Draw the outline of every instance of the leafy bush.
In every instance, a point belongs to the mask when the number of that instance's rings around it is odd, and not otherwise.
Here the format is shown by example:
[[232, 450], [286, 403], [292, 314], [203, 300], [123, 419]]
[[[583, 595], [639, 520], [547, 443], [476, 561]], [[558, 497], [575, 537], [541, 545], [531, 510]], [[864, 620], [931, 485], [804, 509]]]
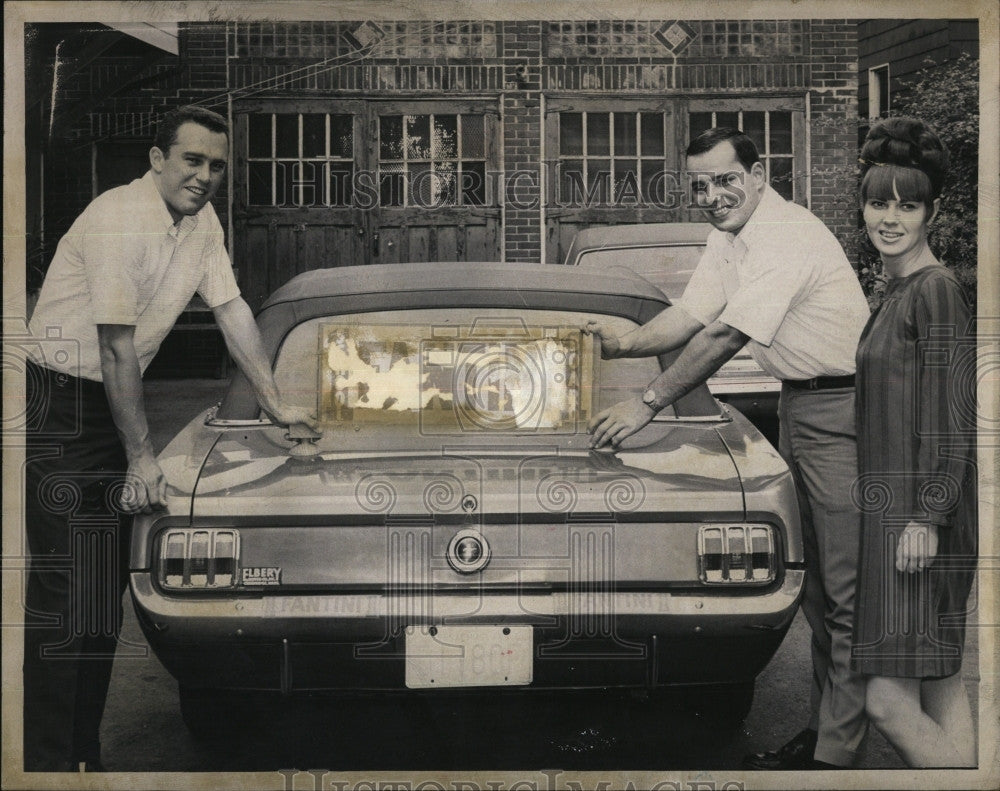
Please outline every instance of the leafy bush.
[[[972, 305], [976, 305], [977, 267], [977, 211], [979, 116], [978, 86], [979, 66], [977, 60], [963, 54], [956, 59], [941, 65], [926, 60], [927, 65], [896, 100], [892, 115], [917, 117], [938, 133], [949, 153], [950, 165], [941, 198], [941, 208], [930, 229], [929, 242], [932, 250], [941, 262], [953, 270]], [[885, 286], [880, 258], [861, 228], [857, 244], [859, 277], [871, 304], [879, 304]]]

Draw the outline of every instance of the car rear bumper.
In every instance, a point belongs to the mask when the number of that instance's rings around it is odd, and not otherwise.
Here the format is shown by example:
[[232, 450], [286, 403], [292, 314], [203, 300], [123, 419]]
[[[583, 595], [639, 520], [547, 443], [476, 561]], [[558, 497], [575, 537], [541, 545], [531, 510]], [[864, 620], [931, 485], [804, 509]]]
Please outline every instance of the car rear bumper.
[[701, 594], [654, 592], [606, 592], [492, 595], [485, 597], [454, 595], [309, 594], [219, 598], [167, 597], [154, 588], [147, 572], [132, 574], [132, 593], [139, 620], [152, 648], [171, 674], [186, 686], [283, 691], [405, 689], [406, 654], [404, 632], [407, 626], [429, 627], [436, 624], [531, 625], [532, 688], [630, 687], [750, 681], [761, 671], [780, 644], [796, 611], [803, 587], [803, 571], [787, 568], [780, 586], [767, 592], [730, 595], [718, 589]]

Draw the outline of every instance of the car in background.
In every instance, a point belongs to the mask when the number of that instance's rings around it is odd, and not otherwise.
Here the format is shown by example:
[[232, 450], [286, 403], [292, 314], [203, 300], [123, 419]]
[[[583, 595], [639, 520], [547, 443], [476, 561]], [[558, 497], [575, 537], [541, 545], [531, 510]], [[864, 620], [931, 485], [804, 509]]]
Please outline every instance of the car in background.
[[[564, 263], [585, 268], [607, 270], [613, 267], [625, 267], [657, 286], [674, 302], [680, 298], [699, 261], [712, 227], [709, 223], [651, 223], [593, 227], [579, 231], [573, 238]], [[733, 405], [745, 415], [776, 445], [778, 441], [778, 424], [777, 409], [781, 382], [763, 371], [745, 347], [708, 380], [709, 390], [722, 402]]]
[[222, 403], [188, 423], [158, 456], [168, 484], [166, 511], [136, 516], [131, 543], [130, 587], [140, 626], [155, 654], [177, 680], [184, 722], [198, 735], [230, 727], [252, 693], [378, 691], [435, 694], [457, 689], [529, 691], [620, 687], [649, 692], [675, 687], [696, 688], [707, 715], [729, 725], [742, 721], [752, 701], [754, 679], [774, 654], [794, 617], [803, 588], [803, 548], [793, 482], [782, 458], [737, 410], [723, 410], [702, 384], [614, 450], [591, 450], [586, 423], [597, 411], [643, 390], [671, 358], [604, 360], [582, 325], [597, 319], [625, 333], [667, 306], [663, 292], [636, 276], [582, 269], [569, 279], [562, 267], [494, 262], [378, 265], [312, 271], [292, 279], [269, 298], [256, 318], [282, 395], [317, 412], [325, 433], [276, 427], [262, 414], [243, 375], [236, 374]]

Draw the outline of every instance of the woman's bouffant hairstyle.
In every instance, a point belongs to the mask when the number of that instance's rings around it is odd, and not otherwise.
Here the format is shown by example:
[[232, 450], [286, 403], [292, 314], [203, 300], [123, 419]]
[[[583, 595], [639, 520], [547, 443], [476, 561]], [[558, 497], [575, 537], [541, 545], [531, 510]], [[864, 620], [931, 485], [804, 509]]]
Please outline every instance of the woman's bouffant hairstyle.
[[861, 195], [862, 203], [872, 198], [889, 201], [896, 193], [901, 199], [922, 202], [932, 211], [934, 200], [940, 197], [948, 164], [948, 154], [936, 133], [922, 122], [913, 118], [900, 117], [887, 119], [878, 123], [869, 131], [861, 151], [862, 176]]

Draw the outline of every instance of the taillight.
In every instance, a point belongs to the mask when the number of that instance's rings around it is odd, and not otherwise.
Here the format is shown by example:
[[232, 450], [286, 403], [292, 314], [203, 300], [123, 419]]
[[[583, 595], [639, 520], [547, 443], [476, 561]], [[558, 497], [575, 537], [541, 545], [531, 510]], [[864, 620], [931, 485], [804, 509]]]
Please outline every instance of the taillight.
[[751, 525], [708, 525], [699, 527], [698, 544], [699, 578], [705, 584], [765, 584], [774, 581], [777, 564], [773, 528], [768, 525]]
[[167, 589], [213, 589], [235, 587], [239, 552], [239, 532], [229, 529], [175, 529], [166, 531], [161, 537], [158, 575], [160, 584]]

